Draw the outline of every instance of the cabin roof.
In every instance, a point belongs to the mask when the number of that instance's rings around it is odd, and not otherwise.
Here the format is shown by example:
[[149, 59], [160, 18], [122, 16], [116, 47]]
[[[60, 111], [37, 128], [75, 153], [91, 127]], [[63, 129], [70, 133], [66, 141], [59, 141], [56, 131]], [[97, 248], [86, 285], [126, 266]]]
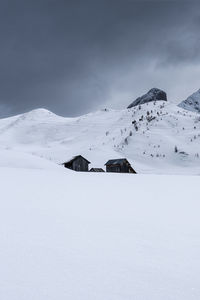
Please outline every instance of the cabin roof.
[[108, 160], [106, 164], [104, 165], [117, 165], [122, 163], [127, 162], [129, 163], [127, 159], [126, 158], [122, 158], [120, 159], [114, 159]]
[[105, 171], [101, 168], [91, 168], [90, 171], [99, 172], [103, 172]]
[[63, 164], [70, 163], [71, 163], [79, 157], [80, 157], [86, 161], [87, 161], [88, 164], [92, 163], [90, 162], [85, 158], [81, 155], [77, 155], [75, 156], [74, 156], [70, 159], [64, 162]]

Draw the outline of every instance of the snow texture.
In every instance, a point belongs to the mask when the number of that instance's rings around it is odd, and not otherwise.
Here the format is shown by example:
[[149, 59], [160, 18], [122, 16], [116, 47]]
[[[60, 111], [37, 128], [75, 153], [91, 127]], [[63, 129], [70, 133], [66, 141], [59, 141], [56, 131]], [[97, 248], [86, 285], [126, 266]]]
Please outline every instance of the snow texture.
[[[200, 120], [198, 114], [184, 110], [164, 101], [160, 101], [120, 111], [103, 110], [76, 118], [63, 118], [43, 109], [36, 110], [17, 116], [0, 120], [0, 178], [1, 186], [0, 209], [0, 234], [1, 238], [0, 257], [0, 298], [7, 300], [64, 300], [68, 299], [77, 300], [130, 300], [134, 299], [157, 300], [200, 300], [200, 265], [199, 254], [200, 250], [199, 187], [200, 181], [199, 176], [189, 176], [185, 174], [200, 174], [200, 163], [198, 155], [200, 132]], [[143, 175], [103, 173], [75, 172], [64, 168], [58, 164], [77, 154], [81, 154], [93, 163], [93, 167], [103, 167], [106, 160], [114, 158], [127, 157], [138, 173], [181, 174], [186, 175]]]
[[89, 299], [130, 300], [134, 299], [157, 300], [200, 299], [199, 279], [200, 275], [200, 262], [199, 258], [200, 244], [199, 234], [200, 230], [199, 212], [200, 208], [199, 195], [199, 177], [191, 176], [168, 176], [95, 173], [78, 173], [59, 167], [53, 170], [51, 163], [42, 170], [28, 167], [34, 164], [35, 157], [30, 155], [30, 161], [26, 160], [27, 168], [0, 167], [1, 194], [0, 221], [1, 248], [0, 263], [0, 293], [1, 299], [10, 300], [44, 300]]

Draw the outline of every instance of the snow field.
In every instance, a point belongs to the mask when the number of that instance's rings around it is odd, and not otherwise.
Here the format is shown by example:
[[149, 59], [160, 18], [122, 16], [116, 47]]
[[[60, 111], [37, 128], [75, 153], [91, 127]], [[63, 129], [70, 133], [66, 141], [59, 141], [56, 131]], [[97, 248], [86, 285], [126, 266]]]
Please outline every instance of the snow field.
[[115, 300], [134, 299], [183, 299], [199, 299], [200, 295], [199, 281], [200, 271], [200, 262], [199, 257], [200, 243], [199, 234], [200, 230], [199, 211], [200, 207], [199, 196], [199, 177], [193, 176], [168, 176], [96, 173], [76, 173], [62, 168], [50, 169], [6, 168], [0, 167], [1, 192], [0, 227], [1, 240], [0, 259], [0, 299], [10, 300], [79, 299], [111, 299]]

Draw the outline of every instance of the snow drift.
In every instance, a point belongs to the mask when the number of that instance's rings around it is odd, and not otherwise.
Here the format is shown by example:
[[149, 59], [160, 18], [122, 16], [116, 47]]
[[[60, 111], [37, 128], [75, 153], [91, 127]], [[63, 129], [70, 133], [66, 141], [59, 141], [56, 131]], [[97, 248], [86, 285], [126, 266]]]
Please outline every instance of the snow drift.
[[19, 300], [35, 299], [40, 300], [93, 299], [100, 300], [104, 299], [115, 300], [133, 299], [158, 300], [190, 299], [195, 300], [200, 298], [199, 278], [200, 272], [199, 252], [200, 248], [199, 237], [200, 226], [199, 215], [200, 206], [199, 197], [199, 177], [163, 176], [96, 173], [77, 173], [61, 168], [54, 170], [48, 168], [44, 170], [0, 167], [1, 196], [0, 201], [0, 232], [1, 236], [0, 275], [0, 294], [2, 299], [11, 300]]

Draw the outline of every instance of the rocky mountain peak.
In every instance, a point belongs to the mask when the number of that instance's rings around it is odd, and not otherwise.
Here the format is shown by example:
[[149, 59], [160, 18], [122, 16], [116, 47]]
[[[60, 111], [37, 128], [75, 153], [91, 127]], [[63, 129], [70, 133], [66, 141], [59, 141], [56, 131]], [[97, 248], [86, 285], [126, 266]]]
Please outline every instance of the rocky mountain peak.
[[127, 108], [129, 108], [146, 103], [148, 102], [161, 100], [163, 101], [167, 101], [167, 95], [164, 91], [157, 88], [152, 88], [145, 94], [140, 97], [139, 97], [130, 104]]
[[185, 100], [181, 102], [178, 106], [184, 109], [191, 111], [200, 113], [200, 88], [198, 91], [194, 93]]

